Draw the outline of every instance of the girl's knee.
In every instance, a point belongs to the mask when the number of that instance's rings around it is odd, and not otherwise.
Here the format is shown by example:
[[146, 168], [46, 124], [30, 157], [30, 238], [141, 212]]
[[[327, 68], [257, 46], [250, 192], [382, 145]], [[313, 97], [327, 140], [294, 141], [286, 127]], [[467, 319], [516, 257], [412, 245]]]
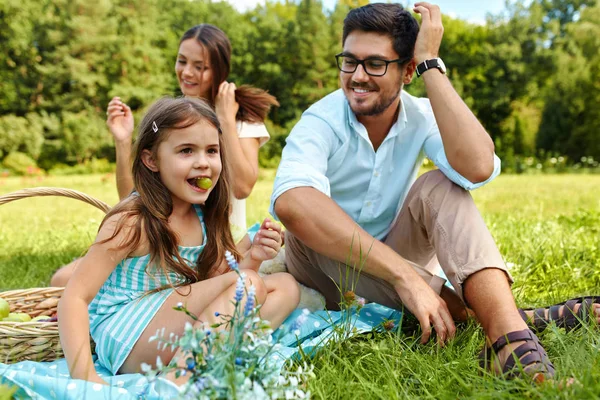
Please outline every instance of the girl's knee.
[[55, 272], [51, 278], [50, 282], [50, 286], [53, 287], [65, 287], [67, 284], [72, 274], [72, 271], [68, 270], [69, 269], [63, 267]]
[[53, 274], [50, 281], [50, 286], [55, 287], [65, 287], [77, 268], [81, 259], [77, 259], [72, 262], [62, 267]]
[[265, 284], [263, 280], [256, 271], [252, 270], [245, 270], [241, 271], [245, 274], [245, 281], [246, 289], [250, 289], [250, 286], [254, 286], [255, 288], [256, 303], [263, 304], [267, 296], [267, 289]]
[[290, 302], [296, 305], [300, 302], [300, 288], [298, 283], [292, 275], [288, 273], [277, 273], [272, 275], [273, 278], [275, 278], [275, 289], [286, 295]]

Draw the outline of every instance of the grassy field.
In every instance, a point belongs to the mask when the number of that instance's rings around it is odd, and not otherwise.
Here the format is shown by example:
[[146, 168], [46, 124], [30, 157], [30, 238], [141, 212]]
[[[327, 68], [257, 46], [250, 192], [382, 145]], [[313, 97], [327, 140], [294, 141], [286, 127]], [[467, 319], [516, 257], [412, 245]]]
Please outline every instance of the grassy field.
[[[317, 377], [310, 382], [310, 389], [317, 398], [354, 398], [359, 399], [386, 398], [600, 398], [600, 335], [597, 329], [589, 327], [567, 334], [559, 329], [550, 329], [540, 337], [557, 368], [558, 378], [575, 377], [578, 383], [561, 389], [557, 383], [534, 387], [524, 381], [509, 382], [484, 374], [478, 369], [476, 355], [484, 343], [480, 328], [471, 323], [449, 346], [439, 350], [434, 344], [423, 346], [416, 344], [415, 337], [395, 334], [378, 334], [368, 340], [356, 339], [330, 345], [314, 361]], [[502, 176], [487, 186], [472, 193], [515, 277], [514, 293], [520, 306], [545, 305], [577, 295], [600, 293], [600, 175], [531, 175], [527, 176]], [[103, 214], [91, 206], [74, 200], [47, 197], [22, 200], [0, 206], [0, 288], [5, 289], [45, 286], [54, 270], [81, 254], [92, 241]], [[118, 200], [113, 175], [37, 178], [0, 178], [0, 195], [33, 186], [54, 186], [78, 189], [112, 205]], [[252, 223], [266, 216], [274, 171], [263, 171], [248, 204], [248, 222]]]

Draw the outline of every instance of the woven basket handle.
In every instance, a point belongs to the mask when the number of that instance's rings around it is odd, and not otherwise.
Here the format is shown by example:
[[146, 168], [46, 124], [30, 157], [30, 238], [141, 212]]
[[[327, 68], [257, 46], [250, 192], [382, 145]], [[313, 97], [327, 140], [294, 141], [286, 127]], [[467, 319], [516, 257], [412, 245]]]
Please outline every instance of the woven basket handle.
[[97, 208], [106, 213], [112, 208], [109, 205], [86, 194], [75, 190], [62, 188], [48, 187], [37, 187], [35, 188], [30, 188], [24, 189], [1, 196], [0, 197], [0, 205], [24, 198], [40, 196], [61, 196], [76, 199], [87, 203]]

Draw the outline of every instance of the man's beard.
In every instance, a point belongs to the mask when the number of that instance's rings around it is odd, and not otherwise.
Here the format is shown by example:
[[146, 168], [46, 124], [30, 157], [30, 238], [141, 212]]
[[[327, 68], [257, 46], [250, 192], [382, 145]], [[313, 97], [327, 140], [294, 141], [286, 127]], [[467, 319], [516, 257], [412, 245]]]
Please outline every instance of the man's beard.
[[400, 94], [402, 87], [401, 85], [397, 91], [394, 95], [387, 98], [380, 98], [370, 109], [361, 111], [359, 110], [355, 110], [351, 108], [356, 116], [373, 116], [378, 115], [382, 113], [393, 104]]

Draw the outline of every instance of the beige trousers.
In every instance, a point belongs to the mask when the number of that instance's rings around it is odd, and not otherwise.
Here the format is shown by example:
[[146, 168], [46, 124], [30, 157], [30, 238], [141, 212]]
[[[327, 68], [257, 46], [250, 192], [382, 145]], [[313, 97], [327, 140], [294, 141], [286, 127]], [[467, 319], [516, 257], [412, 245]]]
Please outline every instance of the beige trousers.
[[[469, 192], [450, 181], [441, 171], [435, 170], [424, 174], [413, 184], [389, 233], [383, 242], [389, 246], [412, 265], [421, 277], [439, 294], [446, 280], [434, 274], [439, 263], [456, 292], [464, 301], [462, 285], [469, 276], [485, 268], [497, 268], [505, 271], [511, 284], [512, 280], [506, 268], [504, 261]], [[325, 296], [327, 308], [338, 309], [342, 293], [353, 288], [356, 294], [368, 300], [394, 308], [401, 308], [401, 302], [394, 288], [385, 281], [317, 253], [306, 246], [290, 232], [286, 230], [286, 265], [289, 271], [300, 283], [318, 290]]]

